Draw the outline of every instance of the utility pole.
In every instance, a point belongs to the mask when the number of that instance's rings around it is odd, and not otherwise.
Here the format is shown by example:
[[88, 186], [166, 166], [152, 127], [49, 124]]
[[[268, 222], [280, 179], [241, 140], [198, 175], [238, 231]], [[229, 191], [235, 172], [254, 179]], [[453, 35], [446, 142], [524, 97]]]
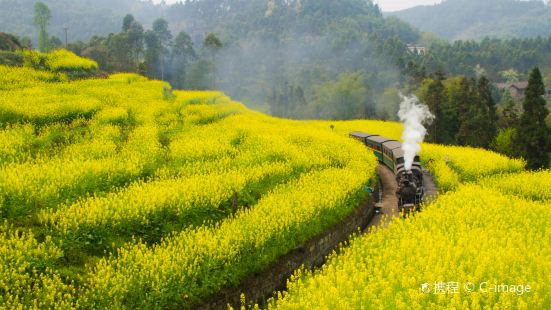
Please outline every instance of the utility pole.
[[69, 29], [68, 27], [64, 27], [65, 35], [65, 49], [68, 49], [68, 29]]

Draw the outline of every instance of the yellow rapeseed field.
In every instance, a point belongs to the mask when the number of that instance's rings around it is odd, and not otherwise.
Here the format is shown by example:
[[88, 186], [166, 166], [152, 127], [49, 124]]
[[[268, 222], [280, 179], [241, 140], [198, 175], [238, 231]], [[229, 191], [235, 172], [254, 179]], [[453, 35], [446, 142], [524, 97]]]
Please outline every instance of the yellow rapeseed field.
[[[270, 117], [250, 110], [217, 91], [177, 91], [166, 83], [124, 73], [94, 79], [98, 64], [62, 50], [47, 54], [25, 52], [25, 67], [0, 67], [0, 297], [0, 309], [146, 309], [191, 308], [226, 286], [236, 285], [349, 215], [364, 200], [376, 182], [377, 159], [360, 143], [348, 137], [351, 131], [362, 131], [400, 140], [403, 126], [393, 122], [360, 120], [352, 121], [292, 121]], [[289, 291], [270, 301], [269, 308], [300, 309], [550, 308], [551, 230], [549, 171], [524, 172], [524, 162], [481, 149], [424, 144], [421, 156], [424, 166], [433, 173], [443, 195], [413, 218], [392, 221], [388, 228], [358, 236], [318, 271], [300, 271], [289, 281]], [[502, 284], [527, 289], [522, 294], [484, 291]]]
[[270, 302], [269, 309], [479, 309], [487, 308], [502, 309], [548, 309], [551, 305], [551, 260], [551, 210], [548, 203], [529, 201], [475, 185], [463, 185], [458, 190], [439, 197], [437, 201], [415, 217], [392, 222], [388, 228], [355, 239], [342, 255], [334, 254], [323, 268], [313, 273], [307, 271], [299, 272], [288, 283], [289, 290]]
[[[168, 84], [131, 74], [117, 74], [105, 79], [74, 80], [71, 72], [93, 68], [88, 61], [64, 56], [64, 51], [51, 54], [28, 54], [29, 67], [17, 68], [1, 67], [0, 132], [0, 213], [5, 253], [0, 272], [5, 288], [0, 307], [116, 307], [190, 305], [230, 282], [236, 283], [249, 274], [264, 267], [349, 214], [367, 194], [364, 187], [375, 184], [376, 160], [362, 145], [339, 134], [324, 132], [309, 124], [272, 118], [249, 110], [218, 92], [173, 91]], [[32, 69], [32, 57], [45, 57], [49, 66]], [[136, 273], [146, 262], [154, 262], [146, 271], [155, 278]], [[159, 293], [146, 293], [151, 283]], [[226, 267], [207, 272], [212, 264]], [[13, 255], [22, 257], [17, 263], [8, 259]], [[138, 260], [135, 255], [157, 259]], [[119, 269], [121, 262], [130, 269]], [[10, 286], [11, 281], [18, 281], [18, 286]]]

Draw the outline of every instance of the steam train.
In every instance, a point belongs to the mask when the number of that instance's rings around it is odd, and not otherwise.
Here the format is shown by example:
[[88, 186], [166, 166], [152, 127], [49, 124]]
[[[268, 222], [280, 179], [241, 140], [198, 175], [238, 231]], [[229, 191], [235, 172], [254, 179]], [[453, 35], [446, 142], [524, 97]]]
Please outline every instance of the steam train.
[[351, 132], [350, 137], [360, 141], [373, 151], [378, 160], [394, 172], [398, 186], [398, 190], [396, 192], [398, 200], [398, 208], [400, 212], [405, 214], [414, 211], [418, 211], [424, 195], [423, 174], [419, 156], [415, 156], [411, 170], [406, 170], [405, 165], [404, 152], [399, 141], [383, 137], [378, 135], [361, 132]]

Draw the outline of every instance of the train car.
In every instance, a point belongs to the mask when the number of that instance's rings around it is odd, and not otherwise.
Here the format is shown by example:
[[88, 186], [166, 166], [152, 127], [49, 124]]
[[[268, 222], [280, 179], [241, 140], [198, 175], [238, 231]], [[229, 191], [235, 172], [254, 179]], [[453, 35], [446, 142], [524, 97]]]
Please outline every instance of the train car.
[[362, 132], [352, 132], [351, 134], [350, 132], [350, 137], [362, 142], [362, 143], [366, 144], [366, 140], [368, 137], [375, 136], [375, 134], [371, 134]]
[[[383, 153], [383, 163], [388, 167], [396, 174], [397, 174], [400, 162], [396, 161], [401, 157], [401, 161], [403, 161], [403, 153], [401, 150], [401, 143], [395, 140], [390, 140], [382, 143]], [[402, 155], [398, 155], [401, 151]]]
[[401, 212], [407, 213], [418, 210], [424, 195], [423, 179], [423, 175], [419, 156], [415, 156], [412, 167], [409, 171], [405, 169], [404, 151], [402, 149], [402, 145], [399, 141], [383, 137], [378, 135], [370, 134], [358, 131], [350, 133], [350, 137], [360, 141], [373, 151], [378, 160], [394, 172], [398, 186], [397, 194], [398, 198], [398, 207]]
[[414, 175], [417, 182], [417, 186], [421, 188], [423, 188], [423, 172], [419, 156], [416, 156], [413, 163], [412, 168], [411, 170]]
[[396, 141], [391, 139], [376, 135], [374, 135], [366, 138], [366, 146], [373, 150], [373, 151], [376, 156], [381, 162], [385, 163], [384, 153], [383, 150], [383, 143], [390, 141]]

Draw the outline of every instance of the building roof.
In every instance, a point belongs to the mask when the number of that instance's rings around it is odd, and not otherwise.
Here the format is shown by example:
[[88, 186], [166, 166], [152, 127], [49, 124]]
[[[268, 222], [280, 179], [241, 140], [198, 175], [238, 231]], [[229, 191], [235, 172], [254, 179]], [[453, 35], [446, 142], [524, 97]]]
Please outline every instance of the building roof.
[[505, 89], [513, 87], [519, 89], [526, 89], [528, 85], [528, 82], [515, 82], [513, 83], [497, 83], [495, 84], [497, 88], [502, 90]]

